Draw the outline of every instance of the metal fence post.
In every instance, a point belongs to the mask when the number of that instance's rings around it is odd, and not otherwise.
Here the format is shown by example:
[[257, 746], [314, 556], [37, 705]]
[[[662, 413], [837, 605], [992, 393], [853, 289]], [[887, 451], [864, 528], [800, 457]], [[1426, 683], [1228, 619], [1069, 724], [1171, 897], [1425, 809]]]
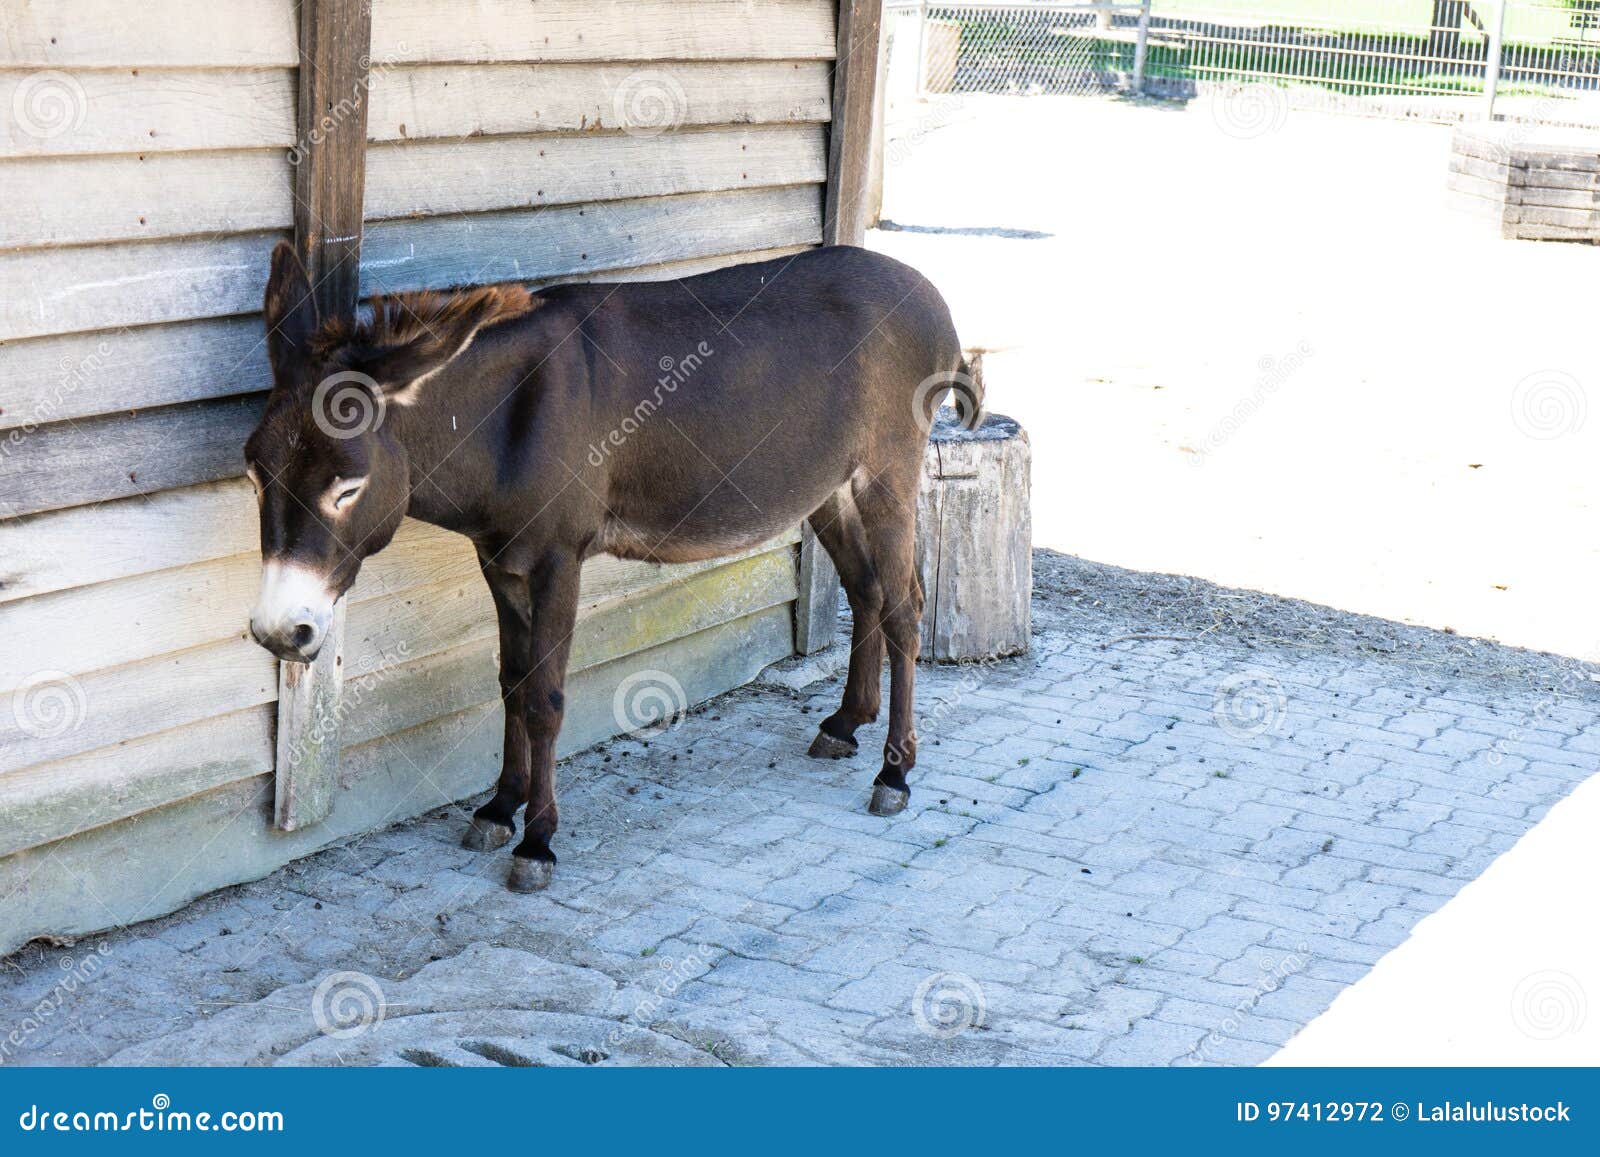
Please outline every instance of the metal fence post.
[[1135, 45], [1135, 54], [1133, 70], [1132, 89], [1135, 94], [1142, 94], [1144, 90], [1148, 45], [1148, 39], [1152, 0], [1142, 0], [1138, 22]]
[[915, 68], [915, 94], [920, 99], [925, 95], [927, 40], [927, 30], [929, 7], [928, 0], [918, 0], [918, 29]]
[[1494, 120], [1494, 110], [1501, 73], [1502, 65], [1504, 23], [1507, 0], [1493, 0], [1495, 9], [1491, 17], [1486, 57], [1485, 91], [1486, 95], [1485, 120]]

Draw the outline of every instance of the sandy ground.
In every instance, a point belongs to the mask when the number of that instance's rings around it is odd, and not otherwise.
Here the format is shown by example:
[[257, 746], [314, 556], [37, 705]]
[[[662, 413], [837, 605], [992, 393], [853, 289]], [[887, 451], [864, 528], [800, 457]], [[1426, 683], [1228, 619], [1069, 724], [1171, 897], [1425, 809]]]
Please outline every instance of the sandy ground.
[[991, 407], [1022, 420], [1033, 439], [1035, 544], [1134, 569], [1181, 573], [1588, 660], [1600, 658], [1600, 608], [1591, 597], [1600, 569], [1594, 526], [1600, 417], [1587, 412], [1596, 373], [1591, 291], [1600, 253], [1588, 246], [1501, 241], [1487, 226], [1450, 210], [1445, 191], [1449, 130], [1435, 125], [1349, 118], [1200, 99], [1186, 106], [1096, 98], [967, 97], [894, 104], [885, 183], [885, 224], [867, 243], [924, 269], [947, 294], [966, 344], [1003, 349], [987, 358]]

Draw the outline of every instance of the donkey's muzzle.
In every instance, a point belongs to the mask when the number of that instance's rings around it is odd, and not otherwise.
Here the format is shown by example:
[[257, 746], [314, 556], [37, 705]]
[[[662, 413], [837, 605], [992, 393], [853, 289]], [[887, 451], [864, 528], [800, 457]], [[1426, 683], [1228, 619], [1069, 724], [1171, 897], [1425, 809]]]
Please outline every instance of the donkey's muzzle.
[[282, 661], [310, 663], [314, 661], [321, 646], [326, 631], [319, 631], [313, 621], [306, 621], [293, 624], [286, 635], [265, 631], [252, 618], [251, 633], [254, 640]]
[[324, 578], [309, 568], [296, 564], [270, 560], [264, 565], [260, 595], [250, 620], [250, 631], [254, 640], [283, 661], [308, 663], [314, 660], [326, 638], [333, 616], [334, 597]]

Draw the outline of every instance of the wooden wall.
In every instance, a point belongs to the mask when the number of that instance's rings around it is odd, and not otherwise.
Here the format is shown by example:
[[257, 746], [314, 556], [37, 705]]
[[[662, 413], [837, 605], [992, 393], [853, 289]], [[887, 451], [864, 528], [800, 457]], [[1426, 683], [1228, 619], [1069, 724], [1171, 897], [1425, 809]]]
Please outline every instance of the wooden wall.
[[[271, 830], [277, 664], [244, 634], [259, 572], [253, 500], [241, 474], [243, 445], [269, 382], [258, 311], [270, 246], [291, 228], [298, 52], [292, 0], [27, 0], [0, 31], [0, 109], [23, 109], [0, 128], [0, 580], [0, 952], [38, 935], [68, 935], [159, 914], [210, 888], [257, 876], [320, 845], [481, 790], [497, 773], [500, 740], [491, 606], [466, 542], [414, 522], [368, 566], [349, 598], [341, 786], [332, 819], [292, 835]], [[797, 251], [821, 241], [836, 18], [833, 0], [476, 0], [373, 0], [362, 294], [476, 282], [655, 277]], [[797, 533], [738, 560], [671, 569], [599, 559], [587, 565], [564, 744], [568, 751], [615, 732], [611, 693], [632, 671], [669, 670], [694, 702], [737, 684], [791, 649]]]

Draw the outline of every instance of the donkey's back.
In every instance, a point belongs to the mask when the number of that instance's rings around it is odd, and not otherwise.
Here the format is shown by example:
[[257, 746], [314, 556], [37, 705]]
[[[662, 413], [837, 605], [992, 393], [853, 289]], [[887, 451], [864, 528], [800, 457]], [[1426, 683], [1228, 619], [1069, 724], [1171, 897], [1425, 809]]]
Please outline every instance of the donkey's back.
[[588, 380], [592, 437], [585, 457], [601, 469], [609, 514], [598, 547], [618, 554], [675, 561], [703, 558], [749, 546], [807, 517], [852, 483], [881, 478], [903, 490], [919, 473], [931, 407], [959, 374], [961, 349], [947, 306], [935, 287], [915, 270], [889, 257], [854, 247], [831, 247], [672, 281], [563, 288], [549, 295], [544, 323], [560, 330], [578, 325], [593, 348], [581, 371]]

